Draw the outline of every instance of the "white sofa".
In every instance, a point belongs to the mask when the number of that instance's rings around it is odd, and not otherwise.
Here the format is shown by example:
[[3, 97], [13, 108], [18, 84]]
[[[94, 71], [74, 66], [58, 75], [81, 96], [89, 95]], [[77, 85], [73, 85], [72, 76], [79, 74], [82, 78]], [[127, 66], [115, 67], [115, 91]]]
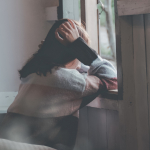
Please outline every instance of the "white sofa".
[[0, 139], [0, 150], [56, 150], [56, 149], [49, 147], [38, 145], [29, 144], [16, 142], [4, 139]]

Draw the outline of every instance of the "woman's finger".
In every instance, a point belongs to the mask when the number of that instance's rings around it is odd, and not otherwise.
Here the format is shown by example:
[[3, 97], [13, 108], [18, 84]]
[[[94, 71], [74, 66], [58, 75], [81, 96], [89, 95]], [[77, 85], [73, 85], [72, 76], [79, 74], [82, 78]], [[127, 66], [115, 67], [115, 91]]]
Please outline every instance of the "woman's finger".
[[58, 32], [64, 37], [62, 38], [66, 38], [67, 32], [66, 32], [61, 28], [62, 29], [58, 28]]
[[72, 29], [71, 24], [69, 27], [68, 22], [65, 22], [63, 23], [59, 26], [60, 28], [64, 26], [67, 26], [68, 29]]
[[64, 28], [62, 29], [69, 33], [72, 31], [68, 28], [67, 24], [63, 24], [59, 27], [61, 28], [59, 29]]
[[65, 24], [71, 31], [72, 29], [72, 27], [70, 23], [68, 22], [66, 22]]
[[72, 28], [77, 29], [75, 24], [72, 20], [68, 19], [68, 20], [71, 24]]
[[56, 39], [60, 42], [62, 43], [63, 41], [63, 39], [59, 36], [58, 31], [58, 29], [56, 29], [55, 34]]
[[58, 41], [62, 44], [66, 46], [68, 42], [67, 43], [66, 39], [61, 38], [58, 33], [59, 30], [57, 29], [55, 32], [55, 36]]

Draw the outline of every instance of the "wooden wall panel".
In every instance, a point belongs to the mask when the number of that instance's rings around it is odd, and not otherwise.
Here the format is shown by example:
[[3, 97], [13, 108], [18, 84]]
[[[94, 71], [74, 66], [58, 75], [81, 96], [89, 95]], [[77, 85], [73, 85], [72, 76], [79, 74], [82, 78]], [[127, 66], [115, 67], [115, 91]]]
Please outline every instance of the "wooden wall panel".
[[108, 145], [107, 150], [120, 150], [119, 145], [119, 118], [118, 111], [107, 110], [106, 115], [106, 124], [107, 140], [108, 143], [106, 144]]
[[78, 130], [76, 142], [74, 150], [88, 150], [88, 131], [89, 127], [88, 122], [88, 107], [83, 107], [85, 108], [80, 109], [79, 114], [79, 119]]
[[150, 142], [150, 57], [149, 59], [150, 55], [150, 14], [148, 14], [144, 16], [145, 26], [145, 35], [146, 41], [145, 39], [146, 43], [145, 41], [146, 45], [146, 50], [145, 54], [146, 58], [146, 62], [147, 70], [146, 69], [147, 73], [147, 96], [148, 102], [147, 100], [148, 104], [147, 106], [148, 108], [148, 119], [149, 131], [148, 135], [149, 133], [149, 144]]
[[80, 0], [81, 6], [81, 22], [85, 27], [86, 29], [86, 19], [85, 6], [85, 0]]
[[149, 132], [148, 121], [148, 113], [147, 94], [147, 81], [146, 68], [145, 41], [144, 21], [143, 15], [135, 15], [137, 16], [133, 16], [133, 34], [134, 52], [134, 67], [135, 85], [135, 90], [136, 108], [137, 127], [138, 146], [138, 149], [141, 150], [139, 149], [149, 150], [149, 135], [148, 130]]
[[96, 96], [96, 99], [95, 99], [90, 103], [86, 106], [97, 108], [100, 108], [113, 110], [117, 110], [118, 112], [119, 108], [119, 106], [118, 108], [119, 104], [118, 100], [107, 99], [105, 98], [101, 98], [100, 94], [97, 98]]
[[120, 24], [121, 22], [119, 17], [118, 16], [117, 4], [117, 0], [114, 1], [115, 9], [115, 26], [116, 42], [116, 50], [117, 66], [117, 73], [118, 89], [118, 98], [119, 100], [123, 100], [123, 74], [122, 63], [122, 59], [121, 44], [121, 24]]
[[136, 107], [135, 92], [134, 73], [134, 57], [133, 38], [133, 31], [132, 20], [132, 16], [127, 16], [119, 18], [120, 23], [121, 41], [121, 47], [122, 61], [123, 81], [123, 100], [121, 101], [119, 101], [119, 112], [120, 132], [120, 150], [136, 150], [138, 149], [137, 138], [137, 132], [136, 113]]
[[79, 125], [76, 144], [74, 150], [119, 150], [119, 116], [118, 111], [110, 110], [106, 109], [102, 109], [89, 107], [85, 107], [80, 110]]
[[107, 133], [106, 128], [106, 111], [105, 109], [101, 109], [88, 107], [88, 117], [89, 131], [88, 129], [89, 136], [88, 134], [89, 138], [88, 145], [89, 145], [88, 150], [98, 150], [102, 149], [103, 150], [107, 150], [107, 138], [106, 131]]
[[[134, 16], [129, 16], [119, 17], [120, 22], [121, 34], [121, 47], [122, 59], [123, 81], [123, 101], [119, 101], [119, 109], [120, 135], [120, 150], [148, 150], [150, 142], [149, 135], [150, 131], [149, 130], [149, 105], [149, 94], [149, 89], [147, 85], [149, 85], [148, 70], [148, 56], [148, 50], [149, 45], [147, 44], [149, 39], [150, 34], [149, 29], [150, 24], [148, 22], [148, 18], [145, 18], [145, 27], [144, 24], [144, 20], [143, 15], [136, 15]], [[134, 2], [131, 0], [120, 0], [123, 2]], [[146, 35], [146, 41], [144, 40]], [[146, 42], [146, 47], [144, 46]], [[139, 2], [139, 0], [136, 1]]]
[[146, 14], [150, 13], [150, 2], [148, 1], [138, 1], [140, 0], [136, 1], [135, 0], [133, 1], [129, 1], [131, 2], [125, 1], [118, 1], [117, 4], [118, 10], [118, 14], [119, 16], [130, 15]]
[[90, 37], [91, 41], [91, 47], [98, 52], [98, 34], [97, 19], [97, 0], [85, 0], [85, 10], [86, 16], [85, 14], [86, 20], [85, 18], [86, 22], [86, 29]]

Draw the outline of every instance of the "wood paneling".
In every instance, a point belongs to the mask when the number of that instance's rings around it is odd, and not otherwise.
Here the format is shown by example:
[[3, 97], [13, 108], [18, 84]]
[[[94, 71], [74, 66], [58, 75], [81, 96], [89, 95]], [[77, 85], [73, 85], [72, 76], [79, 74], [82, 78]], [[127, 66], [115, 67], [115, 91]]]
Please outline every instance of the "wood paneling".
[[116, 40], [116, 50], [117, 66], [117, 73], [118, 89], [118, 98], [119, 100], [123, 100], [123, 76], [122, 63], [122, 59], [121, 44], [121, 27], [120, 18], [118, 17], [117, 4], [117, 0], [114, 1], [115, 5], [115, 24]]
[[91, 47], [98, 52], [98, 35], [97, 20], [97, 0], [85, 0], [85, 9], [86, 17], [85, 15], [86, 19], [86, 29], [88, 33], [91, 40], [91, 44], [90, 47]]
[[88, 121], [88, 114], [87, 116], [88, 112], [88, 107], [83, 107], [85, 108], [80, 109], [79, 114], [79, 119], [78, 130], [76, 142], [74, 150], [88, 150], [88, 132], [89, 128]]
[[150, 13], [150, 3], [149, 1], [145, 2], [147, 1], [139, 1], [141, 0], [135, 1], [135, 0], [133, 1], [128, 1], [130, 2], [126, 1], [118, 1], [117, 4], [118, 10], [118, 14], [119, 16], [130, 15], [146, 14]]
[[108, 144], [106, 145], [108, 145], [107, 149], [110, 150], [120, 150], [119, 147], [119, 116], [117, 111], [107, 110], [106, 115], [107, 129], [106, 127], [107, 137]]
[[81, 4], [81, 22], [85, 27], [86, 29], [86, 19], [85, 6], [85, 0], [80, 0]]
[[87, 105], [87, 106], [96, 108], [100, 108], [113, 110], [117, 110], [118, 112], [119, 108], [119, 102], [117, 100], [113, 100], [100, 97], [102, 96], [100, 94], [99, 96]]
[[76, 145], [74, 149], [75, 150], [119, 150], [119, 129], [118, 131], [119, 125], [119, 116], [118, 111], [109, 110], [107, 109], [102, 109], [89, 107], [85, 107], [80, 110], [79, 125], [77, 138]]
[[135, 87], [134, 68], [134, 56], [133, 37], [133, 27], [132, 16], [127, 16], [123, 17], [120, 17], [119, 19], [120, 23], [121, 41], [121, 49], [120, 49], [122, 56], [122, 61], [123, 81], [123, 100], [121, 101], [119, 101], [119, 110], [120, 136], [120, 150], [138, 150], [137, 137], [137, 131], [136, 112], [136, 106], [135, 91]]
[[[150, 28], [149, 19], [145, 17], [144, 19], [143, 15], [136, 15], [132, 16], [126, 16], [118, 17], [120, 23], [121, 43], [120, 41], [121, 46], [120, 53], [122, 54], [122, 58], [123, 84], [123, 101], [119, 101], [119, 111], [120, 133], [120, 150], [142, 150], [140, 149], [148, 150], [150, 141], [149, 136], [150, 132], [149, 128], [149, 105], [149, 86], [148, 69], [149, 71], [148, 65], [149, 61], [148, 58], [150, 55], [148, 56], [149, 43], [150, 37], [149, 39], [150, 34], [149, 29]], [[120, 1], [123, 3], [130, 4], [127, 2], [134, 2], [131, 0], [124, 0]], [[146, 10], [148, 6], [147, 6], [143, 9]], [[139, 0], [135, 0], [135, 2], [139, 2]], [[142, 5], [139, 7], [143, 7]], [[145, 45], [146, 42], [146, 47]]]
[[150, 55], [150, 14], [146, 14], [148, 15], [144, 15], [145, 31], [145, 39], [146, 37], [145, 41], [146, 45], [145, 44], [146, 48], [145, 54], [146, 58], [146, 66], [147, 68], [146, 67], [147, 79], [147, 99], [148, 115], [148, 119], [149, 133], [148, 132], [149, 136], [149, 144], [150, 142], [150, 57], [149, 59]]
[[104, 149], [102, 150], [107, 150], [107, 137], [106, 133], [107, 135], [106, 127], [107, 129], [106, 118], [107, 120], [106, 115], [106, 111], [105, 109], [91, 108], [89, 106], [88, 111], [88, 122], [89, 126], [88, 133], [89, 139], [88, 144], [89, 142], [88, 147], [89, 145], [88, 150], [99, 150]]
[[137, 16], [133, 16], [133, 34], [134, 52], [134, 67], [135, 85], [135, 90], [136, 108], [137, 127], [138, 146], [138, 149], [141, 150], [139, 149], [149, 150], [149, 140], [148, 117], [148, 113], [147, 94], [147, 81], [146, 68], [145, 41], [144, 20], [143, 15], [135, 15]]

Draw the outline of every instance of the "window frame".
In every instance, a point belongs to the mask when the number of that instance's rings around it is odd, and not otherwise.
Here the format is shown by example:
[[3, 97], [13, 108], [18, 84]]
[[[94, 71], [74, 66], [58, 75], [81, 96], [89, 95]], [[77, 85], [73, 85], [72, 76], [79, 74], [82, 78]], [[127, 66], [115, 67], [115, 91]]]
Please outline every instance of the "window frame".
[[[122, 68], [122, 64], [121, 47], [121, 38], [120, 23], [117, 10], [117, 0], [114, 0], [115, 12], [115, 27], [116, 31], [115, 29], [116, 45], [116, 54], [117, 70], [117, 74], [118, 88], [118, 92], [117, 90], [113, 90], [106, 93], [104, 93], [101, 95], [105, 98], [116, 100], [123, 100], [123, 79]], [[82, 22], [85, 26], [86, 28], [86, 19], [85, 4], [85, 0], [81, 0], [81, 18]], [[100, 27], [98, 24], [98, 41], [99, 41], [100, 31]], [[99, 25], [99, 15], [98, 10], [97, 8], [97, 13], [98, 23]], [[100, 44], [99, 46], [98, 44], [99, 51], [98, 49], [98, 53], [100, 56]], [[97, 0], [97, 4], [98, 4], [98, 0]], [[85, 25], [84, 23], [85, 21]], [[99, 42], [97, 43], [99, 44]]]

